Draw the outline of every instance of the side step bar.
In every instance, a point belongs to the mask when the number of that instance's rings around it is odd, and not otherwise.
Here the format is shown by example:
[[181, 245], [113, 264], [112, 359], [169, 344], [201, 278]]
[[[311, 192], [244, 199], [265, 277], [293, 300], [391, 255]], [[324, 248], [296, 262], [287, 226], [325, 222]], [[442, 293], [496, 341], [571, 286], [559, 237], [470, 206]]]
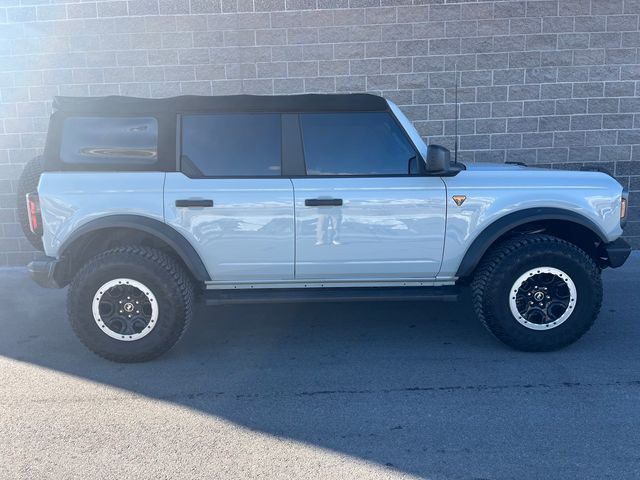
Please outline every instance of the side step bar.
[[351, 288], [347, 287], [335, 288], [266, 289], [211, 290], [205, 291], [203, 295], [205, 304], [211, 306], [217, 305], [238, 304], [289, 303], [309, 302], [384, 301], [428, 301], [449, 302], [458, 301], [460, 294], [460, 288], [456, 286], [443, 286], [439, 287], [385, 287]]

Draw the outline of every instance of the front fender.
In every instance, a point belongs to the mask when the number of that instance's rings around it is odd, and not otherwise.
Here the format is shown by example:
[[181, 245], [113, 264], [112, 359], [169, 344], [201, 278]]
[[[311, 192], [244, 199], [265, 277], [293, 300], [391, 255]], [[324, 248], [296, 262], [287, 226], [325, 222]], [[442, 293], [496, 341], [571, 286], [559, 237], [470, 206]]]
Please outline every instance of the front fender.
[[[546, 170], [533, 168], [483, 169], [481, 165], [478, 169], [470, 168], [454, 177], [443, 178], [447, 186], [447, 223], [442, 267], [437, 279], [451, 279], [469, 274], [482, 256], [495, 240], [508, 231], [526, 223], [553, 220], [567, 221], [591, 230], [603, 243], [609, 243], [621, 236], [620, 211], [622, 188], [618, 182], [604, 173]], [[465, 195], [466, 199], [460, 207], [451, 199], [455, 195]]]

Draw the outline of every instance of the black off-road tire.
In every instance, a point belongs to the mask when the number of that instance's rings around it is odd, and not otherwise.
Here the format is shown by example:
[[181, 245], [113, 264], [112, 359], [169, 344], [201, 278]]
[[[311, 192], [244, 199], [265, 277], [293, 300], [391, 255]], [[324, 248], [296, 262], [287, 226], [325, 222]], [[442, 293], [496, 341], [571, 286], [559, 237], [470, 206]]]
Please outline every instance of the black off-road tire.
[[[477, 316], [490, 332], [501, 341], [515, 349], [525, 351], [550, 351], [562, 348], [576, 341], [590, 329], [600, 311], [602, 299], [602, 286], [600, 270], [591, 257], [577, 246], [559, 238], [548, 235], [538, 234], [534, 235], [523, 235], [506, 240], [489, 251], [478, 267], [471, 285], [474, 310]], [[512, 287], [518, 278], [526, 272], [539, 267], [547, 267], [556, 268], [566, 273], [575, 284], [577, 295], [575, 307], [567, 319], [562, 323], [547, 330], [533, 330], [520, 323], [512, 313], [509, 304]]]
[[33, 233], [30, 228], [29, 219], [26, 202], [26, 194], [36, 192], [39, 180], [43, 170], [42, 158], [38, 156], [26, 163], [18, 180], [16, 195], [16, 204], [18, 221], [22, 229], [24, 235], [31, 244], [36, 250], [43, 251], [44, 249], [41, 236]]
[[[69, 288], [67, 300], [68, 313], [71, 326], [83, 344], [89, 349], [103, 358], [117, 362], [142, 362], [156, 358], [171, 349], [183, 335], [192, 317], [194, 296], [193, 285], [189, 276], [178, 262], [164, 253], [155, 249], [137, 246], [127, 246], [116, 248], [97, 255], [84, 265], [76, 275]], [[158, 319], [153, 329], [145, 336], [133, 341], [123, 341], [110, 337], [98, 325], [92, 312], [92, 302], [99, 289], [107, 282], [120, 278], [132, 279], [143, 284], [150, 289], [157, 300], [158, 310]]]

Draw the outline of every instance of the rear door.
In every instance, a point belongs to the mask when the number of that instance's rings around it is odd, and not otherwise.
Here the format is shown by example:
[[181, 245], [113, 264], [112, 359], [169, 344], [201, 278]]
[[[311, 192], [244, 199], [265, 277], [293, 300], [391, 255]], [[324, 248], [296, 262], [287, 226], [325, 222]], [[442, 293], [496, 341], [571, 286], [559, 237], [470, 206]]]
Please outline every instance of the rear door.
[[183, 234], [192, 244], [201, 257], [214, 283], [264, 282], [294, 279], [294, 220], [293, 189], [290, 179], [282, 177], [281, 115], [272, 113], [222, 113], [220, 114], [182, 115], [180, 119], [180, 172], [167, 173], [164, 198], [165, 221]]
[[294, 178], [296, 225], [296, 279], [369, 281], [373, 280], [434, 279], [441, 265], [445, 228], [445, 185], [441, 178], [418, 174], [418, 154], [395, 118], [386, 112], [365, 112], [339, 113], [301, 113], [299, 117], [306, 173], [305, 178]]

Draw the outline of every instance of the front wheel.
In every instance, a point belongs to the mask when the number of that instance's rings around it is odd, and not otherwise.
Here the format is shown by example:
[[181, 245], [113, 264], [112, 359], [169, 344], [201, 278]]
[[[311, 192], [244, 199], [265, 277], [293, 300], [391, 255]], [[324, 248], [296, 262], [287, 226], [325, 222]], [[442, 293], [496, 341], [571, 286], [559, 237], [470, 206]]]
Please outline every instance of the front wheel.
[[190, 279], [178, 262], [158, 250], [135, 246], [116, 248], [100, 254], [89, 261], [75, 276], [68, 293], [68, 310], [71, 326], [84, 345], [95, 353], [109, 360], [120, 362], [137, 362], [150, 360], [168, 351], [182, 336], [192, 316], [193, 288]]
[[479, 319], [499, 340], [516, 349], [526, 351], [548, 351], [558, 349], [574, 342], [589, 330], [599, 313], [602, 299], [602, 286], [599, 269], [591, 258], [582, 250], [573, 244], [549, 235], [523, 235], [505, 241], [491, 250], [483, 260], [478, 268], [472, 283], [473, 306]]

